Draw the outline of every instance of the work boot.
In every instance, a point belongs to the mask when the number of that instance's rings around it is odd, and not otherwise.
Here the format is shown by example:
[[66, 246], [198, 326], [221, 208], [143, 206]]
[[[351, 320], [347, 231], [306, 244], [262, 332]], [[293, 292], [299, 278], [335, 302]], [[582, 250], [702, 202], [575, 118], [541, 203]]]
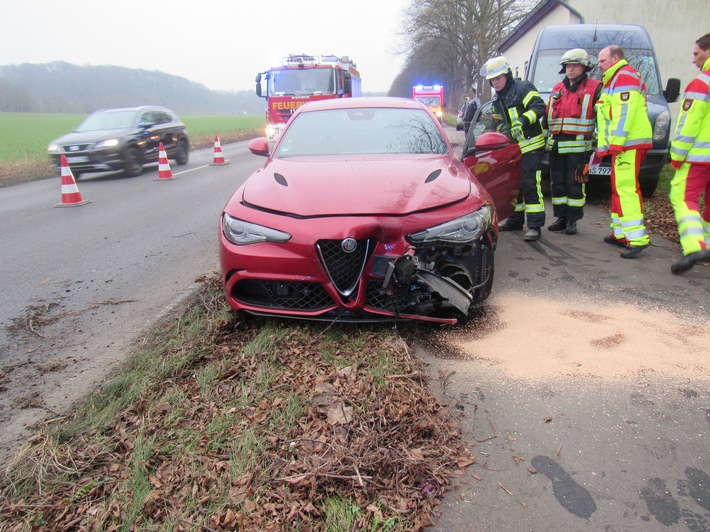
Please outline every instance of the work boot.
[[523, 223], [514, 222], [510, 217], [502, 223], [498, 225], [499, 231], [517, 231], [523, 229]]
[[630, 259], [634, 258], [637, 256], [645, 249], [650, 245], [649, 244], [636, 246], [632, 245], [628, 245], [622, 253], [620, 254], [621, 258]]
[[558, 217], [556, 221], [547, 227], [548, 230], [554, 232], [564, 231], [568, 223], [566, 219], [562, 217]]
[[603, 238], [603, 242], [613, 245], [626, 248], [627, 247], [627, 243], [625, 240], [621, 240], [617, 239], [612, 235], [608, 235]]
[[685, 256], [671, 265], [671, 272], [677, 275], [685, 272], [691, 269], [696, 262], [702, 261], [710, 259], [710, 251], [706, 250], [702, 250], [700, 251], [691, 253]]
[[567, 221], [566, 227], [565, 230], [565, 234], [572, 235], [577, 234], [577, 222], [575, 221]]
[[541, 238], [541, 229], [539, 228], [529, 228], [525, 235], [524, 236], [524, 240], [529, 242], [536, 241]]

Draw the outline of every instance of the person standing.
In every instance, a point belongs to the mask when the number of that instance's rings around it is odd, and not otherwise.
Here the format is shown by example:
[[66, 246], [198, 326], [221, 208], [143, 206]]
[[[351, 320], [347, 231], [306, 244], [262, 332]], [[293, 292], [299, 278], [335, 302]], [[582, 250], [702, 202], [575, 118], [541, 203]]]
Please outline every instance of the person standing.
[[541, 186], [541, 165], [545, 142], [545, 137], [541, 124], [545, 111], [545, 104], [534, 85], [527, 81], [514, 79], [508, 60], [503, 55], [489, 59], [481, 68], [480, 75], [489, 81], [496, 93], [493, 99], [493, 104], [502, 116], [507, 115], [510, 123], [510, 135], [518, 142], [522, 155], [522, 170], [520, 188], [514, 214], [499, 226], [499, 230], [504, 231], [522, 230], [526, 217], [528, 230], [524, 236], [525, 241], [537, 241], [541, 236], [541, 228], [545, 222], [545, 213], [543, 196]]
[[596, 125], [595, 104], [599, 98], [602, 86], [600, 81], [587, 77], [591, 67], [588, 53], [582, 49], [573, 49], [566, 52], [560, 62], [561, 67], [560, 74], [566, 74], [564, 79], [553, 87], [547, 106], [547, 126], [549, 130], [547, 145], [550, 149], [550, 172], [553, 215], [558, 219], [547, 227], [552, 232], [562, 231], [572, 236], [577, 233], [577, 222], [583, 218], [583, 208], [585, 204], [585, 184], [588, 180], [587, 172], [588, 162], [593, 151], [592, 140]]
[[[693, 52], [694, 62], [701, 72], [685, 89], [674, 137], [671, 143], [671, 164], [675, 171], [675, 175], [671, 181], [670, 198], [678, 228], [683, 257], [671, 266], [672, 273], [680, 274], [692, 268], [696, 262], [710, 259], [710, 194], [710, 33], [698, 39], [695, 43]], [[699, 211], [699, 199], [703, 191], [705, 204], [701, 218]]]
[[641, 76], [625, 59], [625, 52], [620, 46], [612, 45], [601, 50], [598, 57], [598, 66], [603, 75], [603, 87], [600, 99], [597, 103], [598, 156], [611, 155], [611, 181], [612, 187], [611, 210], [611, 235], [604, 237], [604, 242], [624, 247], [621, 257], [627, 259], [635, 258], [651, 243], [644, 224], [642, 196], [639, 189], [638, 176], [640, 165], [652, 143], [652, 128], [647, 114], [646, 99]]
[[468, 101], [465, 110], [463, 118], [463, 125], [465, 133], [468, 133], [471, 123], [481, 103], [479, 99], [476, 94], [476, 88], [472, 86], [471, 91], [472, 95]]

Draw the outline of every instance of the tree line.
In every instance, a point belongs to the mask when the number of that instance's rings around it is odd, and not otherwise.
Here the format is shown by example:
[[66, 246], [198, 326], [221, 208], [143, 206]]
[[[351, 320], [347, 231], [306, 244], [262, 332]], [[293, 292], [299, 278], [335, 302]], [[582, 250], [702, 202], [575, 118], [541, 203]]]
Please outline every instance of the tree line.
[[27, 112], [88, 114], [98, 109], [154, 104], [163, 105], [180, 114], [217, 114], [222, 115], [245, 114], [262, 114], [266, 108], [264, 100], [256, 96], [255, 91], [214, 91], [201, 84], [181, 77], [160, 72], [114, 66], [80, 66], [64, 62], [52, 62], [44, 64], [27, 64], [0, 66], [0, 112]]
[[413, 0], [405, 12], [403, 32], [405, 43], [400, 53], [406, 54], [405, 67], [395, 80], [390, 90], [390, 95], [411, 96], [411, 86], [418, 84], [444, 84], [446, 94], [447, 109], [454, 113], [463, 102], [463, 97], [474, 85], [483, 102], [490, 96], [490, 88], [479, 75], [480, 68], [489, 58], [497, 54], [496, 46], [534, 7], [536, 0]]

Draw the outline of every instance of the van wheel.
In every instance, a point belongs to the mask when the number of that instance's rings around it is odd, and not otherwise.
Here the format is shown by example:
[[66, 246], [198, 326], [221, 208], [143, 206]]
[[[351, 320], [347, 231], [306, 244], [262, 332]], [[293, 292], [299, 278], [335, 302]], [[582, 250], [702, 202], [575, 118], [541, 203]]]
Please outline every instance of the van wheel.
[[188, 143], [184, 139], [178, 140], [175, 157], [175, 160], [178, 165], [184, 165], [188, 163], [189, 159], [189, 152]]
[[142, 167], [140, 161], [140, 153], [138, 149], [134, 147], [129, 149], [126, 153], [124, 164], [124, 175], [128, 177], [136, 177], [142, 173]]

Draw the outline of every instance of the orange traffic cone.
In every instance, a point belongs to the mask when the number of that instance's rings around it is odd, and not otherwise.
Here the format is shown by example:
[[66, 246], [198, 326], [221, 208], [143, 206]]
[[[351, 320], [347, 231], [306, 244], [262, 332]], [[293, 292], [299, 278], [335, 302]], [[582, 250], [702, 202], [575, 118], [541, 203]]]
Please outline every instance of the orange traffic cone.
[[172, 173], [164, 146], [161, 141], [159, 144], [159, 154], [158, 181], [171, 180], [176, 179]]
[[223, 156], [220, 143], [219, 137], [215, 135], [214, 152], [214, 157], [212, 165], [225, 165], [230, 163], [226, 162]]
[[87, 200], [83, 200], [79, 191], [65, 155], [61, 155], [60, 161], [61, 171], [61, 182], [62, 202], [54, 205], [54, 207], [59, 207], [80, 206], [91, 202]]

